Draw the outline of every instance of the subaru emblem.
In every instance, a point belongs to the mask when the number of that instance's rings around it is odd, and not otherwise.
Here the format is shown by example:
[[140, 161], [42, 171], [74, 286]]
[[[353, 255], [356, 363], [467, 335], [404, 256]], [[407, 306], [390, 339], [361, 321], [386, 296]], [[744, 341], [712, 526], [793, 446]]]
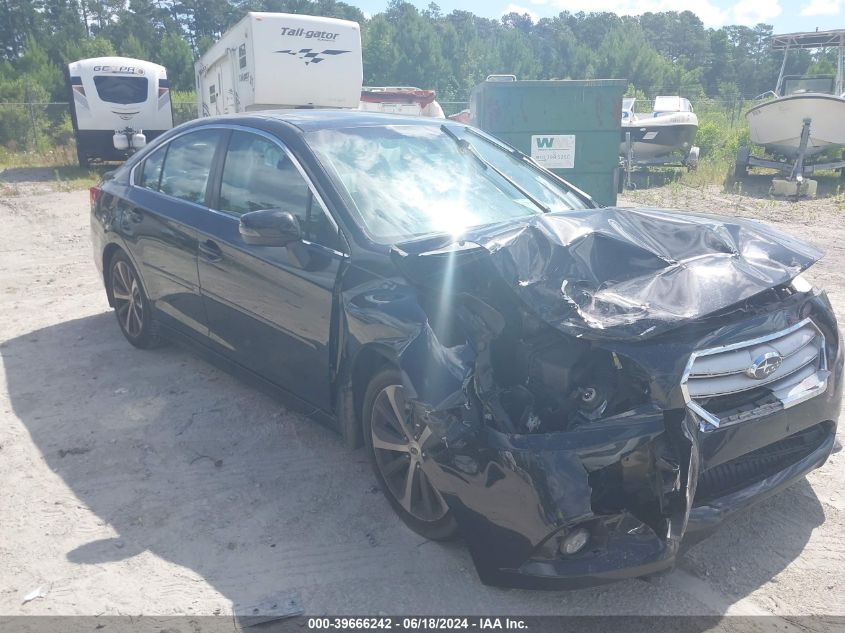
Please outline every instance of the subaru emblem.
[[746, 375], [751, 378], [758, 380], [762, 380], [772, 375], [781, 365], [783, 358], [778, 352], [768, 352], [759, 356], [745, 371]]

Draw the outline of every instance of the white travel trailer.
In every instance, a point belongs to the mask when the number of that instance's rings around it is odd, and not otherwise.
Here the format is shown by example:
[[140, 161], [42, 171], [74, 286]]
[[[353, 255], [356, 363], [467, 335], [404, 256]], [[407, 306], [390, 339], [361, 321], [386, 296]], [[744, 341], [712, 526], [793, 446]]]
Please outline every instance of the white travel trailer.
[[356, 22], [320, 17], [279, 13], [250, 12], [201, 57], [195, 66], [199, 115], [210, 116], [267, 109], [290, 108], [358, 108], [363, 78], [360, 27]]
[[118, 57], [101, 57], [81, 60], [68, 64], [67, 79], [70, 92], [70, 108], [80, 166], [86, 167], [91, 160], [121, 160], [173, 126], [170, 90], [165, 67], [143, 60]]

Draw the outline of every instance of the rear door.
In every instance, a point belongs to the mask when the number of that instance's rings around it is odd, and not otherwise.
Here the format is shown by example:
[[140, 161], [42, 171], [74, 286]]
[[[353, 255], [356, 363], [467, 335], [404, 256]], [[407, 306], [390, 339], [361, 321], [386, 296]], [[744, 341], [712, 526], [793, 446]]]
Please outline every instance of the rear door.
[[197, 267], [197, 226], [207, 214], [206, 204], [212, 165], [226, 133], [220, 129], [201, 129], [180, 136], [151, 153], [134, 171], [130, 197], [119, 203], [116, 219], [142, 277], [146, 291], [163, 323], [192, 335], [203, 337], [207, 335], [205, 308], [200, 294]]
[[[199, 275], [212, 341], [243, 365], [319, 407], [328, 408], [330, 401], [330, 350], [334, 289], [340, 268], [345, 259], [343, 242], [336, 225], [292, 154], [276, 139], [262, 134], [239, 130], [233, 132], [223, 162], [216, 207], [199, 235]], [[239, 235], [239, 218], [244, 212], [277, 207], [296, 216], [302, 228], [303, 239], [284, 247], [247, 245]]]

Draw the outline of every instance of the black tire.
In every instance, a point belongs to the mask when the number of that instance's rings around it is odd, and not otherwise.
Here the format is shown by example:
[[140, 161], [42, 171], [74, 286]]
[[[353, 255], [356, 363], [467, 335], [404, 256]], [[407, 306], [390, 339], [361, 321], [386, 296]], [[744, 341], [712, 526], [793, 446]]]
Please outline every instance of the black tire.
[[[397, 409], [404, 412], [404, 395], [400, 373], [394, 368], [385, 368], [373, 377], [366, 391], [362, 414], [364, 443], [376, 477], [389, 503], [407, 526], [422, 536], [432, 540], [448, 540], [457, 534], [457, 526], [452, 513], [440, 494], [431, 484], [422, 465], [426, 460], [426, 448], [430, 441], [435, 441], [427, 427], [412, 429], [406, 415], [400, 422], [396, 415]], [[414, 439], [408, 440], [408, 431]], [[409, 485], [408, 478], [409, 473], [412, 477]]]
[[738, 180], [745, 178], [748, 174], [748, 160], [751, 152], [747, 146], [742, 146], [738, 149], [737, 153], [734, 172], [735, 179]]
[[78, 161], [80, 168], [84, 169], [88, 169], [90, 166], [90, 160], [86, 153], [78, 146], [76, 150]]
[[108, 290], [113, 303], [118, 324], [125, 338], [134, 346], [141, 349], [151, 349], [161, 344], [157, 323], [153, 320], [151, 307], [135, 268], [125, 253], [119, 251], [111, 257], [108, 267]]

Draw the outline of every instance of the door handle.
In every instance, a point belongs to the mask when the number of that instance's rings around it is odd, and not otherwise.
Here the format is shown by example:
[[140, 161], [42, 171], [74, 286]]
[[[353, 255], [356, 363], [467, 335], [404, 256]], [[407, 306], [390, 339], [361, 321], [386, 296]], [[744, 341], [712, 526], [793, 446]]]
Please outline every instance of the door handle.
[[199, 243], [199, 251], [206, 260], [213, 262], [220, 261], [223, 257], [223, 253], [220, 247], [212, 240], [208, 240]]
[[126, 214], [130, 221], [137, 224], [143, 222], [143, 215], [137, 211], [133, 210], [128, 210]]

